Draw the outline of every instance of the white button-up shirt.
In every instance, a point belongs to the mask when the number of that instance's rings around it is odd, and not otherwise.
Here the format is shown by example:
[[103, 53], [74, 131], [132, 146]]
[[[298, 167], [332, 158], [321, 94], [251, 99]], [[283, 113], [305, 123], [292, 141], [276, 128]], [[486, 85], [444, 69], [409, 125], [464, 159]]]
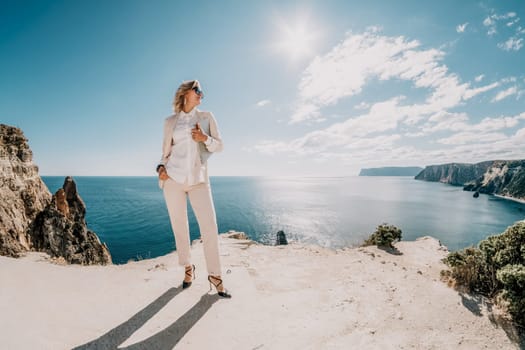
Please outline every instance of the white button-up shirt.
[[[181, 111], [173, 131], [173, 143], [170, 156], [166, 166], [166, 170], [169, 176], [174, 180], [182, 184], [186, 183], [191, 186], [198, 183], [205, 182], [205, 166], [201, 166], [199, 171], [195, 174], [192, 170], [199, 164], [194, 164], [197, 158], [198, 148], [198, 143], [192, 139], [191, 130], [195, 127], [198, 120], [195, 107], [188, 113]], [[211, 138], [208, 137], [206, 144], [211, 143]]]

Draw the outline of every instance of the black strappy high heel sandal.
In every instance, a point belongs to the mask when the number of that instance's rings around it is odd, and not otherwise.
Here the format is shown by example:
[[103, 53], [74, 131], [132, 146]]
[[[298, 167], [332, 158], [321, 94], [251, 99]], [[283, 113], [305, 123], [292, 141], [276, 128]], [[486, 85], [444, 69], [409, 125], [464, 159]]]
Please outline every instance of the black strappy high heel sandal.
[[[192, 266], [185, 268], [185, 275], [189, 277], [194, 277], [191, 279], [195, 279], [195, 265], [192, 265]], [[187, 282], [183, 280], [182, 287], [184, 289], [185, 289], [191, 286], [192, 282]]]
[[[210, 292], [212, 289], [211, 285], [213, 285], [216, 289], [218, 293], [218, 295], [224, 298], [230, 298], [232, 297], [231, 294], [230, 295], [226, 289], [222, 290], [224, 291], [219, 291], [218, 288], [221, 284], [222, 286], [222, 279], [218, 277], [210, 275], [208, 276], [208, 280], [210, 283]], [[217, 281], [219, 282], [216, 284], [212, 282], [212, 278]]]

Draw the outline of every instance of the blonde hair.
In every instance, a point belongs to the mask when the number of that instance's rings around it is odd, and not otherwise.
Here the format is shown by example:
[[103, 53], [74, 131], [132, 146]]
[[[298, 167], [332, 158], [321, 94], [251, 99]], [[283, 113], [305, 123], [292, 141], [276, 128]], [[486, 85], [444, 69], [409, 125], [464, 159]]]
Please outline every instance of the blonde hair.
[[176, 113], [180, 112], [183, 108], [185, 104], [185, 97], [186, 93], [195, 87], [198, 87], [200, 90], [200, 84], [198, 80], [191, 80], [189, 81], [185, 81], [180, 85], [175, 94], [174, 98], [173, 103], [172, 102], [174, 112]]

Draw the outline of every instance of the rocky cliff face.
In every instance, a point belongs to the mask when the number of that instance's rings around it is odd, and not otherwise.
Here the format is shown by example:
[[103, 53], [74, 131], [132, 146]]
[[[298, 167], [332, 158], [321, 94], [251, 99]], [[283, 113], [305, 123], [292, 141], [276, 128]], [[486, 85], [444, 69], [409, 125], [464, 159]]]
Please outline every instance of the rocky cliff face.
[[105, 244], [101, 243], [95, 233], [87, 229], [85, 221], [85, 205], [77, 194], [75, 182], [71, 178], [67, 177], [62, 189], [52, 196], [38, 174], [38, 167], [32, 163], [32, 153], [21, 130], [17, 128], [0, 124], [0, 193], [2, 200], [0, 204], [0, 255], [18, 257], [28, 250], [45, 251], [55, 257], [62, 257], [70, 263], [89, 264], [104, 264], [111, 263], [111, 257]]
[[475, 191], [488, 194], [496, 194], [516, 198], [516, 199], [525, 200], [525, 160], [516, 160], [512, 161], [494, 161], [493, 163], [482, 176], [466, 184], [464, 188], [466, 190]]
[[455, 163], [449, 164], [428, 166], [414, 178], [420, 180], [441, 182], [459, 186], [464, 186], [464, 190], [475, 191], [482, 193], [503, 195], [517, 199], [525, 200], [525, 160], [497, 160], [493, 161], [487, 161], [475, 164], [463, 164]]
[[414, 179], [429, 181], [446, 183], [452, 185], [461, 186], [467, 183], [475, 180], [482, 176], [488, 169], [492, 165], [493, 161], [488, 161], [475, 164], [455, 163], [439, 165], [433, 165], [425, 167]]
[[23, 252], [29, 250], [32, 246], [27, 230], [36, 215], [46, 207], [51, 199], [51, 195], [38, 174], [38, 167], [32, 163], [32, 153], [23, 134], [20, 129], [0, 124], [0, 192], [1, 196], [0, 211], [0, 254], [17, 257]]

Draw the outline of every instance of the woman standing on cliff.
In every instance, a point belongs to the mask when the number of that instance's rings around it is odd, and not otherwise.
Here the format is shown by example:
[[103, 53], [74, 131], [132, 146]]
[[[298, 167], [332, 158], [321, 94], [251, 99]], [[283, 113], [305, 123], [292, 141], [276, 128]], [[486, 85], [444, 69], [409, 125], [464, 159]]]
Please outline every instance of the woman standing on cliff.
[[206, 112], [196, 109], [204, 96], [200, 84], [197, 80], [183, 82], [179, 87], [173, 100], [174, 114], [165, 120], [164, 127], [162, 150], [162, 157], [156, 169], [159, 175], [159, 185], [163, 190], [164, 195], [178, 252], [179, 264], [185, 267], [185, 277], [182, 284], [183, 288], [188, 288], [195, 277], [195, 267], [191, 262], [189, 229], [187, 213], [187, 198], [188, 196], [198, 222], [203, 242], [209, 282], [214, 285], [219, 295], [226, 298], [232, 298], [222, 284], [219, 253], [218, 230], [207, 168], [207, 159], [214, 152], [222, 151], [223, 145], [215, 118], [211, 112]]

